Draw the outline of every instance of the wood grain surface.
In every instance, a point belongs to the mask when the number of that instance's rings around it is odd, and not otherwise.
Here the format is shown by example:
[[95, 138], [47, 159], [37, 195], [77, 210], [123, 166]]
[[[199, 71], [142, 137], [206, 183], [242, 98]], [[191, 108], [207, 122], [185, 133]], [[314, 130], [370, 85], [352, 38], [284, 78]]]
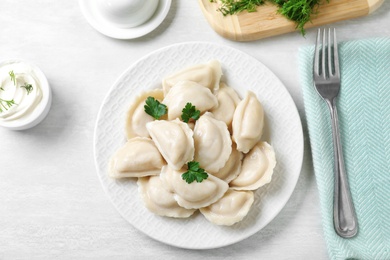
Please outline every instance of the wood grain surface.
[[[210, 25], [217, 33], [226, 38], [237, 41], [251, 41], [282, 34], [292, 32], [296, 30], [296, 23], [287, 19], [277, 12], [278, 6], [268, 2], [261, 6], [257, 7], [257, 12], [249, 13], [245, 11], [235, 15], [223, 16], [218, 10], [218, 4], [209, 2], [211, 0], [199, 0], [199, 3], [205, 17]], [[384, 0], [332, 0], [328, 3], [325, 1], [321, 4], [316, 15], [312, 15], [312, 21], [306, 24], [304, 28], [319, 26], [343, 20], [351, 19], [367, 15], [376, 10], [382, 4]]]

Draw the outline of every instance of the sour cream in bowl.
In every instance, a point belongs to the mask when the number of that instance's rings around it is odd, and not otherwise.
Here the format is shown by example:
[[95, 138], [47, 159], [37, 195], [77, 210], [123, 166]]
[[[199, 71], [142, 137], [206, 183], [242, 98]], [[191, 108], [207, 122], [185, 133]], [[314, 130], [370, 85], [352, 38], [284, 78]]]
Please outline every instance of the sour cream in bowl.
[[159, 0], [98, 0], [97, 2], [98, 8], [101, 14], [107, 21], [112, 23], [121, 28], [129, 28], [136, 27], [146, 22], [152, 17], [156, 10], [159, 4]]
[[40, 123], [47, 115], [51, 105], [51, 92], [50, 87], [46, 78], [42, 71], [34, 65], [26, 61], [14, 59], [0, 62], [0, 126], [14, 130], [22, 130], [30, 128]]

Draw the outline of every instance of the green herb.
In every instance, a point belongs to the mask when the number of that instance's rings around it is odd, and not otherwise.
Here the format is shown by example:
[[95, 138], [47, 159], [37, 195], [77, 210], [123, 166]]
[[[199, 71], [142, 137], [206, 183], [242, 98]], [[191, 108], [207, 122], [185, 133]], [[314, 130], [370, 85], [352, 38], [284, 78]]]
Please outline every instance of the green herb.
[[31, 93], [30, 92], [33, 90], [33, 86], [31, 84], [25, 83], [25, 85], [22, 85], [21, 88], [25, 88], [27, 92], [27, 95]]
[[[273, 0], [279, 7], [278, 12], [283, 15], [290, 20], [294, 21], [296, 24], [296, 28], [299, 29], [302, 35], [305, 35], [305, 31], [304, 27], [306, 23], [311, 21], [311, 15], [316, 13], [321, 1], [319, 0]], [[329, 0], [326, 1], [329, 2]]]
[[1, 114], [4, 110], [3, 109], [7, 110], [11, 107], [16, 104], [13, 99], [11, 100], [5, 100], [0, 98], [0, 112]]
[[[256, 12], [256, 7], [260, 5], [264, 4], [264, 0], [220, 0], [221, 4], [220, 8], [218, 9], [224, 16], [229, 15], [235, 14], [241, 12], [245, 10], [249, 12]], [[210, 2], [216, 2], [216, 0], [210, 0]]]
[[188, 102], [184, 108], [183, 107], [181, 118], [184, 122], [188, 123], [191, 118], [195, 120], [199, 119], [200, 115], [200, 111], [195, 109], [197, 108], [196, 107], [192, 105], [192, 104]]
[[11, 76], [11, 81], [13, 81], [13, 82], [16, 87], [16, 80], [15, 75], [13, 71], [13, 70], [9, 72], [10, 78]]
[[[288, 19], [294, 21], [296, 24], [296, 29], [299, 29], [302, 35], [305, 35], [305, 31], [304, 27], [306, 23], [311, 21], [311, 14], [317, 14], [317, 10], [320, 5], [321, 0], [267, 0], [268, 1], [278, 5], [278, 12], [284, 16]], [[249, 12], [255, 12], [257, 7], [263, 4], [266, 0], [210, 0], [210, 2], [215, 2], [220, 1], [221, 5], [218, 9], [224, 16], [229, 15], [235, 14], [246, 10]], [[325, 1], [329, 3], [329, 0]]]
[[146, 100], [145, 103], [144, 108], [145, 112], [151, 116], [156, 119], [158, 119], [167, 113], [167, 107], [154, 98], [149, 96]]
[[199, 162], [193, 161], [187, 163], [188, 169], [185, 173], [182, 174], [182, 179], [186, 181], [189, 184], [195, 181], [196, 181], [199, 183], [208, 178], [208, 176], [207, 172], [199, 166]]

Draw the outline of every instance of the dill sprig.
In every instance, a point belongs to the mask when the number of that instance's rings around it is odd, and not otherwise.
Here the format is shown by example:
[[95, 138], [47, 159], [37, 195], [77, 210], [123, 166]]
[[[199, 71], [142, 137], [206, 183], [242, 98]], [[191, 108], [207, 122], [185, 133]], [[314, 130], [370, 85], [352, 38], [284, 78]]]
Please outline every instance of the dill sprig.
[[13, 83], [16, 87], [16, 78], [13, 70], [9, 72], [9, 73], [11, 80], [12, 82], [13, 80]]
[[32, 84], [25, 83], [25, 84], [19, 87], [24, 88], [25, 88], [27, 92], [27, 95], [31, 93], [30, 92], [34, 89], [33, 88]]
[[0, 112], [1, 114], [4, 110], [3, 109], [7, 110], [11, 107], [16, 104], [14, 100], [13, 99], [11, 100], [5, 100], [0, 98]]
[[[266, 0], [273, 3], [279, 7], [277, 12], [296, 23], [296, 29], [299, 29], [302, 35], [305, 35], [305, 31], [304, 27], [306, 23], [311, 21], [311, 15], [317, 13], [317, 10], [320, 5], [321, 0]], [[210, 0], [210, 2], [215, 2], [219, 1], [221, 4], [218, 9], [224, 16], [236, 14], [245, 10], [249, 12], [255, 12], [257, 7], [264, 4], [265, 0]], [[329, 3], [329, 0], [325, 1]]]
[[317, 13], [318, 6], [320, 5], [320, 0], [273, 0], [279, 7], [278, 12], [284, 16], [288, 19], [294, 21], [296, 24], [296, 29], [299, 29], [302, 35], [305, 35], [305, 31], [304, 27], [306, 23], [311, 21], [311, 15]]
[[[221, 4], [221, 5], [218, 9], [224, 16], [229, 15], [235, 14], [241, 12], [245, 10], [248, 12], [256, 12], [256, 11], [257, 6], [264, 4], [264, 0], [220, 0]], [[210, 2], [216, 2], [216, 0], [210, 0]]]

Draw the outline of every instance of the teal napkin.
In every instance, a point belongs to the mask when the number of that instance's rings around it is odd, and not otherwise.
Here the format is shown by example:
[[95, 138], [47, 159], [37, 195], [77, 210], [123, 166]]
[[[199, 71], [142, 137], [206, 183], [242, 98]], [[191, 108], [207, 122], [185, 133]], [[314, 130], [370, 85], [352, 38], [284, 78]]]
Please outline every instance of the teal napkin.
[[335, 233], [333, 225], [333, 152], [330, 116], [328, 108], [324, 102], [316, 92], [313, 83], [312, 70], [314, 50], [314, 46], [303, 48], [299, 50], [299, 61], [300, 77], [303, 93], [305, 110], [313, 159], [314, 169], [320, 200], [323, 227], [329, 255], [331, 259], [390, 259], [390, 39], [386, 38], [377, 39], [359, 40], [340, 43], [339, 48], [341, 79], [341, 90], [337, 100], [340, 128], [346, 168], [359, 225], [359, 231], [356, 237], [344, 240]]

